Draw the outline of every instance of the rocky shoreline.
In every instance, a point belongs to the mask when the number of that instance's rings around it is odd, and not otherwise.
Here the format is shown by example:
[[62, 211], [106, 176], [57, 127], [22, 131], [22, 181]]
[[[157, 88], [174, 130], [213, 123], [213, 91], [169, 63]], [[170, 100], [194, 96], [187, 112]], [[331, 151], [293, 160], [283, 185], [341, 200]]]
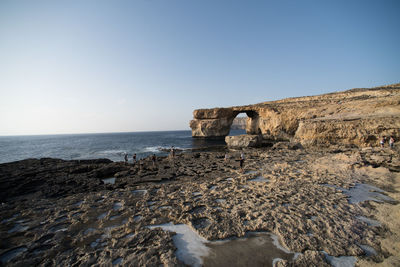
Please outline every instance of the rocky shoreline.
[[[244, 237], [251, 232], [266, 232], [276, 235], [281, 246], [292, 253], [297, 253], [296, 257], [275, 261], [276, 266], [327, 266], [343, 259], [363, 266], [383, 263], [390, 266], [398, 266], [400, 259], [400, 228], [395, 215], [399, 215], [399, 176], [400, 166], [399, 149], [359, 148], [348, 146], [324, 147], [304, 147], [282, 141], [269, 148], [244, 148], [246, 158], [244, 172], [239, 171], [239, 150], [226, 150], [230, 157], [228, 163], [224, 159], [225, 151], [179, 153], [173, 158], [159, 157], [154, 166], [150, 158], [142, 159], [135, 165], [101, 159], [91, 160], [29, 159], [0, 165], [0, 200], [2, 204], [0, 227], [0, 265], [11, 266], [42, 265], [101, 266], [123, 265], [130, 266], [156, 265], [181, 266], [186, 265], [177, 257], [173, 231], [165, 231], [160, 228], [150, 229], [149, 226], [168, 223], [187, 225], [203, 238], [210, 241]], [[205, 257], [203, 263], [206, 267], [218, 264]], [[104, 183], [106, 178], [115, 178], [115, 183]]]

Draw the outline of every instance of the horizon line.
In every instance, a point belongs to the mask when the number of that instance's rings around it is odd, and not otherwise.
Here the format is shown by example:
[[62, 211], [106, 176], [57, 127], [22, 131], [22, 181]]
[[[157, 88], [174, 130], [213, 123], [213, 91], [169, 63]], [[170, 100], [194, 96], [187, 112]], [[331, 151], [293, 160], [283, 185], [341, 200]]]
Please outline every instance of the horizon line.
[[12, 134], [6, 135], [0, 134], [0, 137], [13, 137], [32, 136], [45, 136], [64, 135], [80, 135], [99, 134], [115, 134], [132, 133], [136, 133], [155, 132], [162, 132], [181, 131], [192, 131], [189, 129], [185, 129], [187, 130], [181, 129], [177, 130], [177, 129], [173, 130], [148, 130], [132, 131], [112, 132], [99, 132], [71, 133], [56, 133], [32, 134]]

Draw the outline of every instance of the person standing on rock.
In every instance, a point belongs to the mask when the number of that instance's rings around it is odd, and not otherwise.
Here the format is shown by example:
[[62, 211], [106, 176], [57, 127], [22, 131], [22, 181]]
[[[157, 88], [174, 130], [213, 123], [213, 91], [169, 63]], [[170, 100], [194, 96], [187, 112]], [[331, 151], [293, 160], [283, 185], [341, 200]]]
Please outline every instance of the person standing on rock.
[[385, 137], [383, 135], [380, 141], [380, 144], [383, 149], [384, 147], [385, 141]]
[[389, 143], [390, 148], [393, 149], [394, 148], [394, 144], [395, 140], [394, 140], [393, 136], [390, 136]]
[[153, 154], [152, 159], [153, 168], [156, 168], [156, 156], [157, 155]]
[[175, 157], [175, 149], [173, 145], [171, 148], [170, 155], [172, 159]]
[[137, 161], [136, 157], [137, 159], [136, 152], [133, 156], [133, 164], [135, 165]]
[[228, 153], [225, 153], [224, 159], [225, 163], [228, 163], [229, 159]]
[[242, 173], [243, 171], [243, 169], [245, 157], [243, 152], [241, 152], [240, 159], [240, 169]]
[[125, 164], [128, 164], [128, 155], [129, 154], [125, 153], [124, 160], [125, 160]]

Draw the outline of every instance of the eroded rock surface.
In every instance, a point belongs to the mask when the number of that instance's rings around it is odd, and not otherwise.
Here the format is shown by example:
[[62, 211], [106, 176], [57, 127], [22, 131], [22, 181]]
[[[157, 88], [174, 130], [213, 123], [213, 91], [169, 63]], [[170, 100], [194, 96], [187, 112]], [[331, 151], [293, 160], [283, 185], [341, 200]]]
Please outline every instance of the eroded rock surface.
[[[182, 266], [175, 253], [175, 247], [172, 240], [173, 233], [146, 227], [170, 222], [189, 225], [207, 240], [214, 240], [243, 236], [250, 231], [267, 231], [279, 236], [281, 245], [301, 254], [296, 260], [279, 262], [280, 266], [328, 266], [324, 252], [332, 256], [354, 256], [368, 262], [380, 261], [387, 257], [399, 257], [382, 245], [380, 240], [389, 234], [384, 220], [377, 224], [369, 224], [359, 217], [373, 219], [374, 205], [398, 206], [398, 194], [392, 194], [393, 201], [385, 204], [371, 200], [351, 204], [343, 189], [350, 189], [360, 183], [368, 183], [392, 193], [390, 182], [398, 176], [399, 150], [381, 149], [359, 149], [348, 147], [305, 149], [296, 144], [278, 144], [269, 149], [247, 149], [244, 174], [239, 171], [239, 151], [228, 151], [231, 161], [224, 162], [224, 152], [209, 152], [178, 154], [174, 159], [158, 158], [157, 165], [153, 166], [150, 158], [142, 160], [134, 166], [105, 160], [91, 161], [67, 161], [52, 159], [33, 159], [0, 165], [0, 180], [2, 208], [0, 212], [0, 257], [2, 264], [11, 266], [48, 265], [55, 266], [80, 265], [110, 266], [114, 265], [138, 266], [151, 265]], [[378, 255], [367, 256], [361, 247], [366, 245], [373, 248]], [[102, 179], [109, 175], [115, 177], [115, 184], [103, 184]]]
[[224, 137], [229, 134], [230, 127], [234, 118], [240, 113], [246, 113], [248, 117], [246, 128], [247, 134], [255, 135], [261, 134], [264, 139], [279, 140], [296, 140], [304, 145], [313, 145], [352, 144], [360, 147], [373, 146], [379, 146], [379, 137], [393, 135], [396, 140], [400, 140], [400, 83], [389, 86], [369, 89], [354, 89], [342, 92], [306, 97], [291, 98], [252, 105], [227, 108], [203, 109], [193, 111], [193, 119], [190, 123], [193, 137], [206, 138]]
[[259, 135], [239, 135], [237, 136], [227, 136], [225, 137], [225, 141], [228, 147], [236, 148], [251, 147], [260, 147], [262, 144], [262, 137]]

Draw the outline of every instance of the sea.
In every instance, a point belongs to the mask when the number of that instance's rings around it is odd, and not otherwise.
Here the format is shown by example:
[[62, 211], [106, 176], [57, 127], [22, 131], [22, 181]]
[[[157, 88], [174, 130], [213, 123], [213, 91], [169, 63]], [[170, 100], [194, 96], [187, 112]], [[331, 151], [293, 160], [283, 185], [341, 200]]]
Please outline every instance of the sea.
[[[160, 155], [167, 155], [169, 150], [173, 145], [177, 150], [188, 151], [195, 149], [205, 149], [224, 146], [225, 144], [224, 140], [208, 140], [192, 138], [190, 129], [182, 131], [164, 131], [142, 132], [118, 133], [78, 134], [43, 135], [21, 136], [0, 136], [0, 163], [12, 162], [29, 158], [58, 158], [68, 160], [105, 158], [115, 161], [123, 161], [126, 153], [129, 157], [129, 161], [132, 161], [132, 155], [136, 153], [138, 159], [146, 157], [153, 154]], [[231, 129], [230, 135], [244, 134], [245, 130], [235, 130]]]

